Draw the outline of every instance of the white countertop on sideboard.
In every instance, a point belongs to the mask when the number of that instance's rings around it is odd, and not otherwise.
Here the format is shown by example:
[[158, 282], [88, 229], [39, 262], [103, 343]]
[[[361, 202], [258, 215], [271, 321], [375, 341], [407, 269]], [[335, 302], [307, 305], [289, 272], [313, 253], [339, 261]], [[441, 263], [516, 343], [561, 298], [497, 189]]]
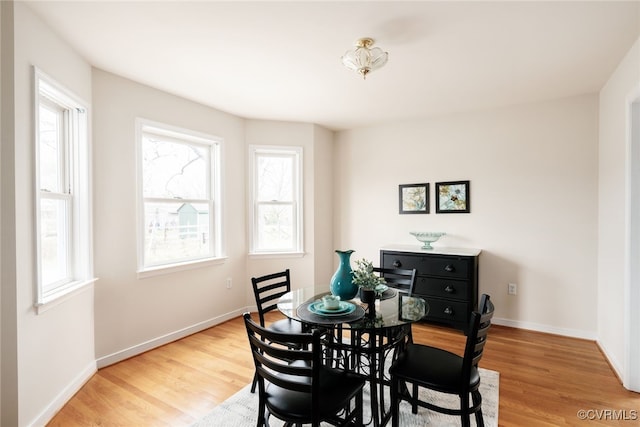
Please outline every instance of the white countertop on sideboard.
[[381, 247], [380, 250], [417, 253], [446, 255], [469, 256], [477, 256], [481, 253], [481, 249], [471, 248], [461, 248], [443, 247], [433, 246], [433, 249], [422, 249], [420, 245], [398, 244], [389, 244]]

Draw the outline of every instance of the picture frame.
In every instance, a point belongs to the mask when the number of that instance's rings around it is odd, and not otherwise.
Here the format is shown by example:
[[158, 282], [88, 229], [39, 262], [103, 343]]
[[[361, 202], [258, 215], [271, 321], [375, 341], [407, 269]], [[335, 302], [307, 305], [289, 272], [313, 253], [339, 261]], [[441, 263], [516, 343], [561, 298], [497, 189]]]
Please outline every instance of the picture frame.
[[470, 181], [460, 181], [438, 182], [435, 184], [436, 200], [436, 213], [470, 213]]
[[429, 183], [420, 183], [418, 184], [407, 184], [399, 185], [399, 214], [429, 214]]

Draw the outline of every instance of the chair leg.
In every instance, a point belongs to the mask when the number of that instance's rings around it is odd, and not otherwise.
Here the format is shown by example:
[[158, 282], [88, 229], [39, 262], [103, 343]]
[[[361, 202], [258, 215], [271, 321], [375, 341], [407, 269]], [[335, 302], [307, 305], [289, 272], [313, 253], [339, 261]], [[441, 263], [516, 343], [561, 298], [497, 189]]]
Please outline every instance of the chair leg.
[[469, 402], [469, 393], [465, 393], [464, 395], [460, 395], [460, 403], [462, 412], [461, 417], [462, 427], [470, 427], [470, 423]]
[[[476, 422], [477, 427], [484, 427], [484, 423], [482, 411], [481, 407], [479, 407], [475, 414]], [[472, 392], [472, 397], [473, 405], [475, 406], [480, 404], [481, 402], [481, 395], [480, 393], [477, 389], [476, 391]]]
[[251, 389], [251, 393], [254, 393], [256, 388], [257, 382], [257, 373], [255, 373], [253, 379]]
[[354, 410], [356, 411], [355, 424], [357, 426], [362, 426], [363, 424], [363, 391], [361, 390], [356, 396], [355, 404], [355, 408]]
[[413, 397], [412, 404], [412, 413], [417, 415], [418, 411], [418, 403], [417, 405], [418, 397], [418, 385], [414, 383], [413, 385], [412, 383], [412, 399]]
[[267, 420], [265, 417], [265, 406], [261, 403], [263, 402], [259, 402], [259, 410], [257, 420], [257, 427], [267, 427], [268, 425]]
[[392, 378], [390, 386], [390, 400], [392, 427], [399, 427], [399, 409], [400, 399], [399, 392], [400, 382], [396, 378]]

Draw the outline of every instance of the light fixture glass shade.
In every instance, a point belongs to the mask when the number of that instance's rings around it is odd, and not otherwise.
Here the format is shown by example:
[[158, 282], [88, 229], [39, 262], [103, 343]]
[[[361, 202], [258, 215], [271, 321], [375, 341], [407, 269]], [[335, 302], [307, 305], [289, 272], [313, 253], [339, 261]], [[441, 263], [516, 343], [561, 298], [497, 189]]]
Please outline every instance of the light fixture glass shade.
[[361, 38], [356, 43], [356, 48], [348, 51], [342, 57], [343, 64], [348, 68], [361, 74], [364, 79], [369, 72], [380, 68], [388, 61], [388, 53], [377, 47], [371, 48], [373, 44], [373, 40], [369, 38]]

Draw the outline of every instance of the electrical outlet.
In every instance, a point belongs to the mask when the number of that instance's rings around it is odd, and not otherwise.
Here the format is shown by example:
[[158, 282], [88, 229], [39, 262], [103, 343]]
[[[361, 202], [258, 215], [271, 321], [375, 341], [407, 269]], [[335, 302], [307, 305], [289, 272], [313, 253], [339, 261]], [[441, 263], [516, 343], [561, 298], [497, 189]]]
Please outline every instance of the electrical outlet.
[[513, 283], [509, 283], [508, 286], [508, 294], [511, 295], [516, 295], [517, 293], [517, 284]]
[[226, 281], [226, 288], [228, 289], [232, 288], [232, 280], [231, 278], [227, 278]]

